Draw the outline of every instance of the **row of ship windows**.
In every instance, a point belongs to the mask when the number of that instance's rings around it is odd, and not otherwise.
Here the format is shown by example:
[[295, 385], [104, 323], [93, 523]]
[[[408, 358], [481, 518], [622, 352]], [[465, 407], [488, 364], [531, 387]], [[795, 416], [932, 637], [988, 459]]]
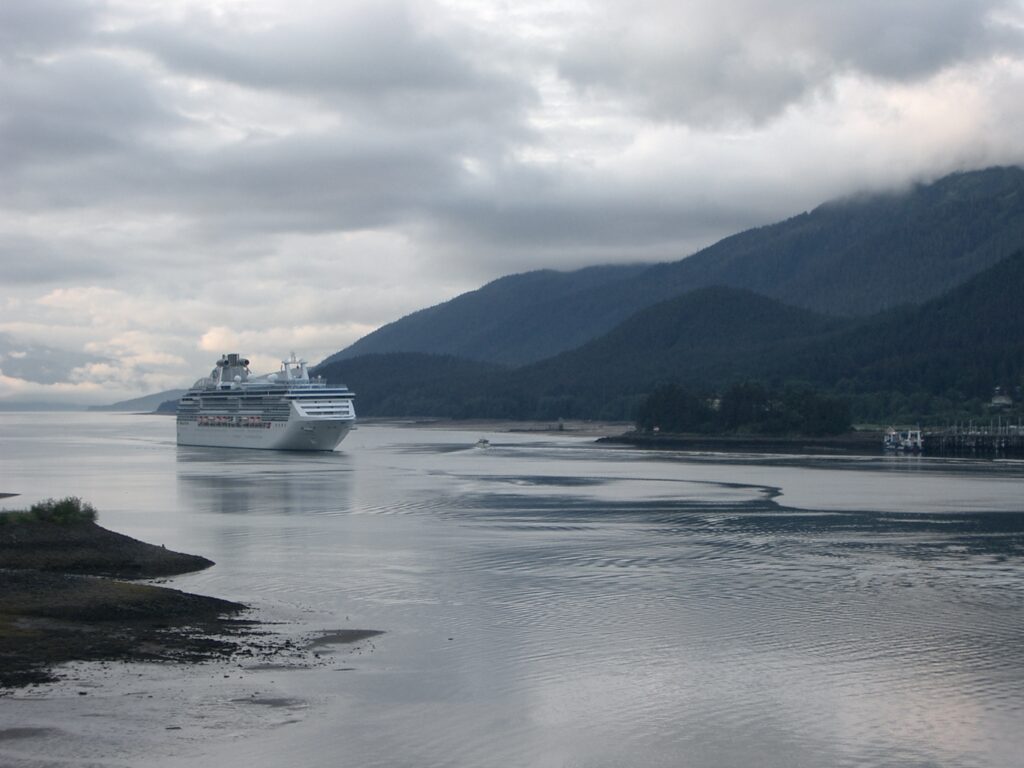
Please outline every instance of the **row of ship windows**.
[[[248, 407], [240, 408], [233, 404], [222, 404], [214, 409], [202, 409], [194, 407], [179, 407], [178, 414], [182, 419], [191, 420], [195, 418], [204, 410], [215, 410], [221, 413], [209, 414], [203, 414], [200, 418], [210, 415], [211, 417], [228, 416], [232, 417], [240, 411], [243, 419], [257, 412], [265, 418], [286, 420], [290, 414], [290, 408], [286, 405], [279, 404], [273, 407], [262, 408]], [[342, 417], [347, 417], [355, 415], [351, 403], [330, 403], [324, 402], [318, 403], [312, 402], [297, 404], [300, 413], [311, 416], [318, 416], [331, 415]]]
[[284, 422], [288, 420], [287, 416], [277, 417], [269, 416], [220, 416], [179, 414], [178, 422], [196, 422], [198, 426], [203, 427], [211, 426], [218, 427], [270, 428], [272, 422]]
[[205, 393], [200, 395], [184, 396], [181, 400], [182, 404], [201, 401], [221, 403], [232, 402], [281, 402], [282, 399], [299, 401], [322, 400], [328, 399], [337, 402], [352, 402], [353, 395], [346, 395], [325, 393], [290, 395], [283, 395], [279, 393], [265, 393], [257, 392], [240, 396], [233, 393]]
[[[268, 401], [254, 398], [248, 399], [219, 400], [215, 399], [193, 400], [182, 400], [178, 405], [178, 411], [188, 412], [215, 409], [219, 411], [260, 411], [264, 413], [287, 413], [289, 409], [288, 402], [283, 402], [279, 399]], [[352, 408], [352, 401], [347, 399], [331, 400], [311, 400], [297, 399], [294, 404], [305, 411], [322, 410], [337, 411], [343, 413], [350, 412]]]
[[201, 416], [198, 419], [198, 426], [203, 427], [225, 427], [258, 428], [262, 429], [271, 427], [271, 422], [258, 417]]
[[[286, 406], [282, 406], [268, 407], [264, 408], [248, 406], [240, 408], [232, 404], [220, 404], [214, 409], [223, 412], [235, 412], [239, 411], [258, 412], [265, 414], [278, 414], [287, 415], [291, 410]], [[191, 407], [179, 407], [179, 413], [195, 413], [201, 410], [215, 410], [212, 408], [203, 409]]]

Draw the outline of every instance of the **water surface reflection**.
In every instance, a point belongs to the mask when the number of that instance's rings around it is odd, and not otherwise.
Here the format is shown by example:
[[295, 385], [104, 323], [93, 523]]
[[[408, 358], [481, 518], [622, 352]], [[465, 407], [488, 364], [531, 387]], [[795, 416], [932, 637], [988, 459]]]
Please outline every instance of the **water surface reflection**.
[[[0, 758], [11, 765], [128, 764], [252, 766], [621, 766], [1013, 766], [1024, 749], [1019, 723], [1024, 712], [1024, 477], [1019, 466], [748, 457], [678, 456], [612, 449], [564, 437], [487, 434], [491, 448], [474, 449], [480, 434], [362, 426], [333, 454], [320, 456], [177, 449], [155, 427], [144, 458], [116, 434], [102, 434], [102, 460], [87, 465], [115, 485], [119, 463], [135, 470], [130, 499], [109, 492], [104, 508], [121, 531], [151, 533], [216, 560], [216, 568], [173, 581], [176, 586], [250, 602], [285, 631], [361, 627], [386, 630], [369, 648], [337, 650], [311, 669], [132, 669], [130, 679], [78, 678], [93, 686], [85, 703], [72, 686], [1, 703], [3, 715], [38, 735], [0, 744]], [[2, 467], [15, 482], [33, 485], [40, 468], [4, 454]], [[68, 451], [62, 462], [74, 476], [85, 474], [80, 453]], [[280, 707], [246, 705], [247, 700], [289, 703]]]

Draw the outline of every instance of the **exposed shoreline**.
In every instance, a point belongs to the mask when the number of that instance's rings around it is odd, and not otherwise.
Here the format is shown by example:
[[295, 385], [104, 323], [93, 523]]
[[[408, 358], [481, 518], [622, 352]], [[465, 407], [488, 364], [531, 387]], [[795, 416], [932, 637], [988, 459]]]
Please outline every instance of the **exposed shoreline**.
[[211, 566], [212, 561], [144, 543], [107, 530], [89, 521], [70, 524], [4, 521], [0, 531], [0, 690], [58, 680], [54, 667], [67, 661], [201, 661], [233, 656], [246, 650], [240, 635], [252, 624], [236, 617], [248, 607], [238, 603], [157, 586], [119, 580], [178, 575]]
[[[258, 630], [258, 622], [240, 616], [250, 607], [240, 603], [127, 580], [173, 576], [213, 566], [209, 559], [148, 544], [102, 528], [89, 520], [69, 523], [19, 519], [17, 513], [0, 521], [0, 695], [12, 689], [60, 680], [59, 665], [70, 661], [161, 662], [191, 663], [241, 658], [269, 660], [287, 652], [304, 654], [316, 640], [304, 644]], [[333, 643], [357, 642], [380, 633], [374, 630], [332, 630], [324, 635]]]
[[0, 519], [0, 696], [22, 687], [60, 680], [59, 665], [74, 661], [194, 663], [244, 659], [265, 663], [287, 655], [303, 664], [315, 664], [316, 650], [328, 646], [355, 644], [383, 633], [379, 630], [350, 628], [326, 629], [298, 640], [265, 630], [260, 622], [243, 616], [251, 607], [240, 603], [127, 580], [181, 575], [215, 565], [208, 559], [145, 543], [86, 521], [63, 524], [48, 521]]

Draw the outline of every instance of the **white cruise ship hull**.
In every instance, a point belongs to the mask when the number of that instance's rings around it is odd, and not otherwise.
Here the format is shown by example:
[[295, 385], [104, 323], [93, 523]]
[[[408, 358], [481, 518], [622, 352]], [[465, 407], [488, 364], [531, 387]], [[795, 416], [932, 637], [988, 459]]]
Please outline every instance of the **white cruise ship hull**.
[[262, 449], [269, 450], [333, 451], [351, 430], [354, 421], [308, 419], [293, 418], [286, 422], [272, 422], [265, 428], [229, 425], [230, 426], [202, 425], [195, 422], [178, 423], [177, 440], [178, 445], [193, 446]]

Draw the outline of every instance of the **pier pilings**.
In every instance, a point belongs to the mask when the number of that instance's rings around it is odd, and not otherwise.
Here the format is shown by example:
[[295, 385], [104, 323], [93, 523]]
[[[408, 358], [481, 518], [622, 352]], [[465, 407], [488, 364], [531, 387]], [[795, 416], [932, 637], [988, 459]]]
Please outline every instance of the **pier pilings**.
[[1002, 420], [995, 420], [988, 425], [962, 424], [953, 425], [943, 429], [925, 431], [923, 452], [925, 455], [979, 457], [1024, 457], [1024, 426], [1019, 422], [1015, 424], [1007, 423]]

